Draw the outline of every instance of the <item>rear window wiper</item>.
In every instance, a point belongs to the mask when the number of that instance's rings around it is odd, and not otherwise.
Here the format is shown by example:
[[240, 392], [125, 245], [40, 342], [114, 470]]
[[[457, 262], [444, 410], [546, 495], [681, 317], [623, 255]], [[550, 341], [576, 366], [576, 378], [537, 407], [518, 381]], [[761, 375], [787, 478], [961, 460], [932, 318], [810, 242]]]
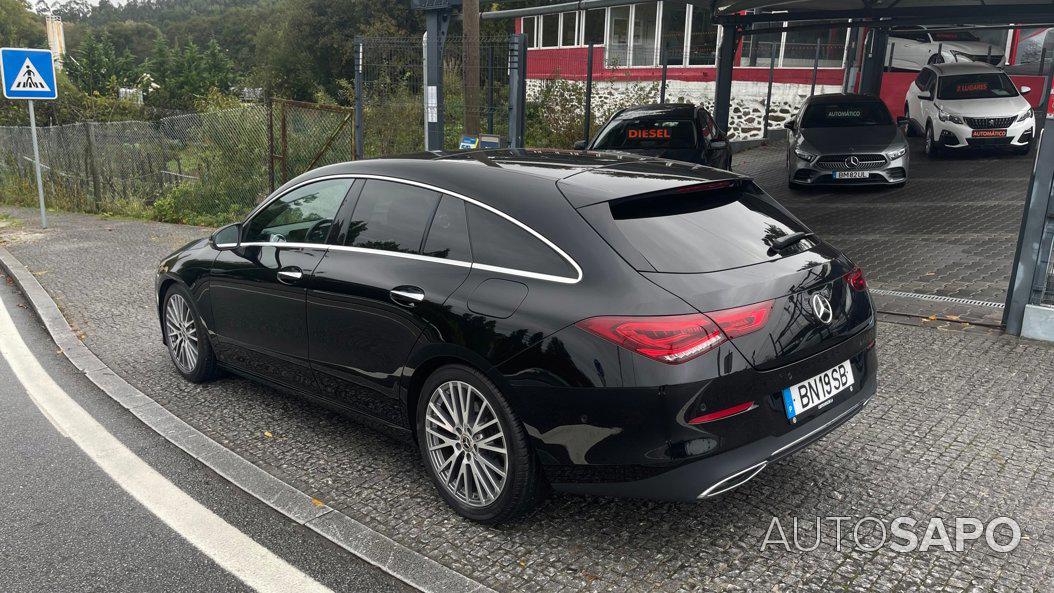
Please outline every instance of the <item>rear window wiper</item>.
[[797, 244], [803, 240], [809, 238], [814, 238], [816, 235], [812, 232], [796, 232], [791, 234], [782, 236], [771, 241], [769, 252], [773, 254], [780, 252], [792, 246]]

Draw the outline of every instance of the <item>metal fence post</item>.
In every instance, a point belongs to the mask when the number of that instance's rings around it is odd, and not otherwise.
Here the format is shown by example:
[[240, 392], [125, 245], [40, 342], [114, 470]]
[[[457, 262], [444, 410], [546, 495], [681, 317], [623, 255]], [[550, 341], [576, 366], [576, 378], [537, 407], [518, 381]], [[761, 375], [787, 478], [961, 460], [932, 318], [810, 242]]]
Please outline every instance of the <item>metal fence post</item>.
[[97, 167], [95, 156], [93, 135], [91, 122], [86, 122], [82, 124], [85, 128], [86, 138], [86, 158], [89, 174], [92, 181], [92, 185], [94, 201], [93, 207], [95, 212], [99, 211], [102, 202], [100, 182]]
[[774, 76], [775, 59], [774, 56], [776, 49], [776, 43], [769, 43], [770, 49], [770, 59], [765, 110], [763, 120], [762, 139], [767, 138], [768, 133], [771, 108], [771, 104]]
[[509, 57], [509, 143], [511, 148], [523, 148], [525, 133], [526, 86], [527, 53], [526, 46], [526, 36], [522, 34], [515, 34], [510, 38]]
[[289, 180], [288, 161], [288, 147], [287, 124], [287, 105], [285, 101], [280, 102], [280, 137], [281, 149], [282, 171], [282, 182], [283, 184]]
[[594, 43], [589, 43], [588, 45], [586, 82], [585, 87], [584, 114], [584, 128], [583, 135], [584, 141], [588, 144], [591, 137], [591, 118], [592, 120], [591, 102], [593, 75]]
[[266, 99], [267, 103], [266, 106], [268, 122], [267, 123], [268, 149], [267, 151], [268, 163], [269, 189], [272, 194], [275, 189], [275, 178], [274, 161], [275, 157], [274, 146], [274, 124], [273, 101], [269, 92]]
[[661, 72], [660, 95], [659, 103], [663, 105], [666, 101], [667, 78], [668, 68], [667, 43], [663, 42], [660, 49], [661, 64], [662, 66]]
[[815, 45], [814, 61], [813, 66], [810, 96], [813, 96], [815, 93], [817, 82], [818, 69], [821, 47], [821, 41], [819, 37], [817, 37]]
[[488, 134], [493, 134], [494, 124], [494, 75], [493, 52], [493, 44], [488, 42], [487, 47], [487, 128]]
[[365, 94], [363, 77], [364, 51], [363, 42], [359, 39], [355, 46], [356, 53], [355, 60], [355, 80], [354, 87], [355, 91], [354, 136], [354, 144], [353, 155], [356, 160], [364, 158], [363, 133], [363, 95]]

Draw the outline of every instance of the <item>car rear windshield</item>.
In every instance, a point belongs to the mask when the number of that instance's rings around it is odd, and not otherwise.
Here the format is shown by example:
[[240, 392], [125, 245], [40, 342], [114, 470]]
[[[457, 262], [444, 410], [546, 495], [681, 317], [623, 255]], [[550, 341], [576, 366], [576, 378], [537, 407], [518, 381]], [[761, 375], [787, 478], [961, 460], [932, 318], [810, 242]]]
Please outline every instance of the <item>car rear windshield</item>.
[[816, 245], [807, 239], [777, 254], [769, 251], [771, 243], [780, 237], [808, 230], [804, 225], [752, 183], [733, 182], [673, 193], [620, 199], [609, 203], [614, 226], [626, 239], [658, 272], [681, 273], [696, 273], [716, 271], [761, 263], [808, 249]]
[[1014, 84], [1008, 76], [1002, 73], [993, 73], [989, 74], [980, 74], [945, 76], [940, 78], [938, 88], [938, 98], [944, 100], [955, 100], [1001, 98], [1018, 96], [1018, 92]]
[[815, 104], [808, 107], [803, 117], [801, 127], [806, 128], [825, 128], [875, 126], [886, 126], [893, 125], [892, 117], [885, 105], [881, 101], [873, 102], [852, 102]]
[[696, 137], [693, 122], [688, 119], [665, 119], [650, 118], [646, 119], [617, 120], [612, 122], [599, 134], [594, 149], [620, 150], [649, 149], [688, 149], [696, 147]]

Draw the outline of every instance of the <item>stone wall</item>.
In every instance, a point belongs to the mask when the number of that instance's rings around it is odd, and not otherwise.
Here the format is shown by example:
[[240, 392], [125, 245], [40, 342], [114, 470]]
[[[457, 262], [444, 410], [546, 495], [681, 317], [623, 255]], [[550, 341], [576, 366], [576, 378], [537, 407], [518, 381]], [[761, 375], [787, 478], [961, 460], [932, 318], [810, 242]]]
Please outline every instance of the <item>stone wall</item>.
[[[733, 81], [729, 126], [729, 137], [740, 140], [761, 138], [768, 82]], [[603, 122], [614, 112], [629, 105], [658, 100], [659, 82], [598, 81], [594, 83], [592, 105], [594, 116], [598, 122]], [[780, 128], [786, 120], [796, 114], [810, 93], [811, 84], [773, 83], [769, 129]], [[667, 84], [666, 98], [668, 102], [689, 102], [702, 105], [713, 111], [715, 82], [694, 82], [671, 80]], [[528, 101], [537, 99], [545, 80], [528, 80]], [[817, 85], [816, 94], [841, 92], [841, 87], [836, 85]], [[574, 88], [577, 94], [583, 94], [584, 83], [575, 81], [559, 81]]]

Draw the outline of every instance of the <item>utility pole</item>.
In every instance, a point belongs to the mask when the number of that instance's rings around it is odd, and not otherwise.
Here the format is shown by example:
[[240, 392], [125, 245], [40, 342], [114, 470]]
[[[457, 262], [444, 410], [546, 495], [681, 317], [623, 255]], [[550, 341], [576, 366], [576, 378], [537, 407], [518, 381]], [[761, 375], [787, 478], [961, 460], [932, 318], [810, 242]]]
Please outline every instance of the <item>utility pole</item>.
[[464, 114], [464, 135], [477, 136], [479, 132], [480, 108], [479, 109], [480, 89], [480, 27], [479, 0], [462, 0], [463, 42], [463, 54]]

